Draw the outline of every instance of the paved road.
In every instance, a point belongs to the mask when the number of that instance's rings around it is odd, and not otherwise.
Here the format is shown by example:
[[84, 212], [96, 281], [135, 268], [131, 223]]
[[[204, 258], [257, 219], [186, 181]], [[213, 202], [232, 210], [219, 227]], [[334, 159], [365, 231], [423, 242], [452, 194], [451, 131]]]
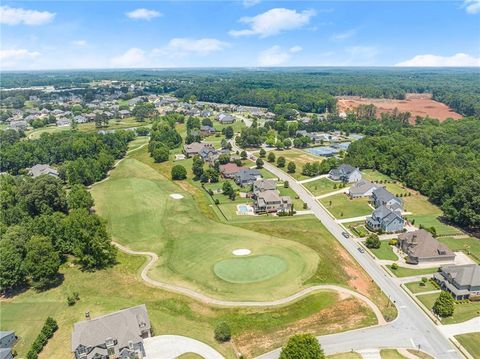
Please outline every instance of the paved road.
[[162, 335], [144, 339], [144, 344], [146, 355], [145, 359], [175, 359], [179, 356], [186, 353], [195, 353], [206, 359], [225, 359], [222, 355], [210, 346], [204, 343], [194, 339], [182, 336], [174, 335]]
[[[375, 348], [419, 348], [439, 359], [462, 358], [461, 355], [425, 314], [394, 280], [392, 280], [370, 255], [359, 253], [356, 243], [350, 239], [344, 238], [342, 234], [343, 229], [303, 186], [295, 181], [291, 176], [266, 161], [264, 167], [282, 180], [289, 181], [290, 186], [308, 206], [323, 224], [358, 262], [383, 291], [396, 305], [399, 313], [398, 317], [392, 322], [383, 326], [377, 326], [318, 338], [327, 354], [332, 353]], [[280, 349], [259, 357], [269, 359], [278, 358]]]

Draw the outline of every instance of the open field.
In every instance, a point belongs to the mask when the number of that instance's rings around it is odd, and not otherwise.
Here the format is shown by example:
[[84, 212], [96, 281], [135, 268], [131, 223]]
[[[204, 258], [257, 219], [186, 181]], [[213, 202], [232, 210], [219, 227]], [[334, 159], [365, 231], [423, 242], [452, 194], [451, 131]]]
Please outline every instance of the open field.
[[309, 162], [320, 162], [324, 160], [324, 157], [316, 156], [300, 149], [294, 148], [282, 150], [267, 149], [267, 157], [269, 152], [273, 152], [277, 160], [281, 156], [285, 157], [286, 163], [284, 170], [287, 171], [287, 166], [289, 162], [294, 162], [296, 166], [296, 172], [289, 175], [298, 180], [306, 179], [310, 177], [308, 177], [301, 174], [302, 169], [305, 164]]
[[468, 352], [476, 359], [480, 358], [480, 333], [476, 332], [478, 333], [472, 333], [455, 336], [455, 337]]
[[[317, 253], [304, 245], [276, 237], [261, 235], [249, 230], [235, 230], [234, 235], [230, 226], [210, 220], [200, 213], [190, 193], [163, 177], [151, 167], [133, 158], [126, 158], [111, 172], [110, 179], [93, 187], [92, 191], [96, 204], [97, 212], [108, 220], [108, 226], [114, 240], [135, 250], [154, 251], [162, 258], [149, 274], [152, 278], [166, 282], [186, 286], [219, 298], [254, 300], [265, 300], [283, 297], [303, 288], [303, 283], [315, 273], [319, 259]], [[268, 280], [252, 283], [236, 284], [220, 279], [212, 269], [216, 263], [233, 257], [232, 251], [237, 248], [247, 248], [252, 250], [252, 254], [276, 257], [287, 263], [288, 269]], [[185, 197], [179, 201], [169, 197], [170, 193], [180, 193]]]
[[[466, 303], [455, 303], [454, 312], [453, 316], [441, 319], [442, 324], [449, 324], [460, 323], [468, 320], [480, 315], [480, 302], [470, 302]], [[435, 301], [438, 297], [440, 293], [432, 293], [434, 294], [417, 295], [417, 297], [428, 309], [432, 308]]]
[[451, 238], [447, 237], [445, 238], [438, 238], [438, 240], [448, 246], [451, 250], [456, 251], [460, 251], [464, 252], [471, 257], [478, 263], [480, 263], [480, 240], [472, 237], [464, 238]]
[[320, 202], [324, 205], [327, 210], [331, 212], [334, 217], [338, 219], [351, 218], [368, 215], [374, 210], [368, 205], [368, 198], [359, 198], [351, 199], [345, 194], [341, 193], [336, 195], [331, 196], [321, 199]]
[[438, 268], [423, 268], [415, 269], [403, 267], [399, 266], [396, 270], [393, 270], [390, 265], [387, 265], [387, 266], [395, 276], [400, 277], [405, 277], [421, 275], [425, 275], [427, 276], [434, 273], [438, 271]]
[[[47, 316], [55, 317], [59, 325], [59, 329], [40, 355], [41, 359], [62, 359], [71, 357], [69, 346], [73, 323], [84, 319], [84, 312], [89, 311], [93, 317], [139, 304], [146, 304], [155, 335], [172, 334], [189, 336], [202, 341], [215, 348], [229, 359], [236, 358], [231, 344], [220, 344], [213, 339], [213, 331], [217, 322], [225, 321], [230, 325], [235, 343], [242, 353], [254, 352], [259, 354], [283, 345], [292, 331], [299, 330], [311, 332], [318, 335], [375, 324], [374, 314], [354, 298], [341, 299], [333, 292], [320, 292], [285, 307], [231, 309], [210, 307], [187, 298], [147, 286], [136, 276], [143, 264], [146, 258], [119, 253], [117, 266], [97, 272], [83, 272], [71, 264], [65, 265], [60, 269], [64, 279], [62, 285], [44, 292], [37, 292], [31, 289], [12, 298], [2, 300], [0, 308], [0, 330], [15, 330], [20, 339], [16, 347], [19, 356], [25, 356], [29, 347], [39, 332]], [[79, 292], [80, 300], [73, 306], [67, 306], [66, 297], [74, 291]], [[247, 341], [252, 336], [262, 344], [261, 348]]]
[[459, 119], [464, 117], [455, 112], [446, 105], [442, 103], [435, 101], [430, 98], [406, 98], [405, 100], [385, 99], [367, 98], [363, 98], [356, 96], [341, 96], [337, 98], [337, 107], [338, 111], [349, 112], [361, 105], [367, 105], [374, 104], [377, 108], [377, 116], [379, 117], [382, 112], [390, 113], [397, 109], [401, 112], [411, 112], [411, 122], [414, 123], [416, 116], [425, 117], [427, 116], [442, 121], [448, 118]]
[[304, 183], [304, 187], [308, 189], [314, 196], [318, 196], [332, 192], [338, 190], [333, 186], [338, 187], [339, 183], [340, 182], [334, 182], [327, 178], [321, 178], [321, 179], [310, 182]]
[[390, 260], [394, 261], [398, 260], [398, 259], [397, 255], [393, 252], [392, 248], [393, 247], [388, 244], [389, 240], [383, 240], [382, 239], [380, 248], [377, 249], [373, 248], [368, 249], [379, 259], [384, 260]]
[[438, 290], [438, 286], [437, 286], [430, 280], [428, 280], [423, 287], [419, 284], [423, 283], [421, 281], [415, 282], [406, 283], [405, 286], [414, 294], [415, 294], [437, 290]]

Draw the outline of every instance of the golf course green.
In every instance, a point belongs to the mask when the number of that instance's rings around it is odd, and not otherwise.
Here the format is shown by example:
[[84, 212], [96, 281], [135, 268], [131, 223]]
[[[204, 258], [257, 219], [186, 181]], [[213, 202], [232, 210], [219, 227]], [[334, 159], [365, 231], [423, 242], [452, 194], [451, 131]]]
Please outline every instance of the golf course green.
[[288, 264], [281, 258], [273, 256], [253, 256], [249, 257], [235, 258], [226, 259], [215, 264], [214, 267], [214, 271], [217, 276], [226, 281], [234, 283], [252, 283], [267, 280], [283, 272], [288, 269]]
[[[164, 177], [147, 163], [141, 162], [131, 156], [122, 161], [111, 173], [109, 179], [93, 186], [91, 191], [96, 203], [95, 208], [99, 215], [108, 220], [108, 227], [113, 239], [121, 244], [138, 251], [150, 251], [158, 254], [159, 259], [154, 267], [149, 271], [149, 276], [155, 280], [190, 288], [217, 298], [233, 300], [269, 300], [281, 298], [292, 294], [305, 287], [305, 283], [316, 271], [319, 260], [318, 254], [310, 248], [300, 243], [232, 226], [206, 218], [199, 210], [191, 194], [175, 183]], [[232, 257], [232, 251], [239, 248], [248, 248], [260, 259], [255, 259], [254, 267], [258, 273], [252, 273], [247, 262], [235, 262], [233, 268], [227, 269], [231, 264], [223, 261]], [[174, 199], [169, 196], [174, 193], [183, 195], [183, 199]], [[243, 261], [247, 258], [238, 258]]]

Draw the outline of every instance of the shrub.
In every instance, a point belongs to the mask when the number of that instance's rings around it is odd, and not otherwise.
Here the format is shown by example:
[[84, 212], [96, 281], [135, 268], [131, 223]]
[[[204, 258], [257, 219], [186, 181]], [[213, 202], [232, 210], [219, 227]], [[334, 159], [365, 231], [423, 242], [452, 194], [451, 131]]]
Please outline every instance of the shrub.
[[187, 173], [186, 168], [181, 165], [174, 165], [171, 171], [172, 180], [181, 180], [186, 179], [187, 175]]
[[311, 334], [298, 334], [289, 338], [287, 345], [283, 347], [280, 355], [280, 359], [296, 359], [300, 358], [305, 359], [321, 359], [325, 358], [324, 353], [317, 339]]
[[432, 309], [434, 313], [440, 316], [441, 317], [448, 317], [454, 314], [454, 300], [450, 293], [446, 292], [447, 291], [442, 291], [437, 299], [434, 304]]
[[393, 239], [389, 240], [389, 245], [395, 246], [397, 243], [397, 239]]
[[290, 182], [286, 181], [284, 183], [284, 188], [289, 188], [289, 183]]
[[214, 336], [217, 341], [221, 342], [225, 342], [230, 341], [231, 337], [231, 332], [230, 328], [226, 322], [220, 322], [215, 328], [214, 332]]
[[33, 343], [27, 355], [27, 359], [37, 359], [39, 354], [48, 341], [53, 335], [58, 328], [56, 321], [52, 317], [48, 317], [46, 321], [39, 334]]
[[68, 306], [73, 306], [76, 302], [75, 298], [71, 296], [67, 296], [67, 302]]
[[393, 270], [397, 270], [398, 269], [398, 265], [395, 263], [394, 262], [391, 266], [392, 271]]

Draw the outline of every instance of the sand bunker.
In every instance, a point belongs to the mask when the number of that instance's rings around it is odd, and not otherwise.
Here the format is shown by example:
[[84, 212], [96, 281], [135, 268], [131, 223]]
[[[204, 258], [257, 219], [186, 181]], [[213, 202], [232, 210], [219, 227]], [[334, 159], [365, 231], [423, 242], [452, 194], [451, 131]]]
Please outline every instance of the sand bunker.
[[247, 249], [236, 249], [232, 251], [232, 254], [236, 256], [243, 256], [251, 254], [251, 250]]
[[184, 196], [180, 194], [177, 194], [173, 193], [175, 194], [170, 194], [170, 197], [174, 199], [180, 199], [184, 198]]

